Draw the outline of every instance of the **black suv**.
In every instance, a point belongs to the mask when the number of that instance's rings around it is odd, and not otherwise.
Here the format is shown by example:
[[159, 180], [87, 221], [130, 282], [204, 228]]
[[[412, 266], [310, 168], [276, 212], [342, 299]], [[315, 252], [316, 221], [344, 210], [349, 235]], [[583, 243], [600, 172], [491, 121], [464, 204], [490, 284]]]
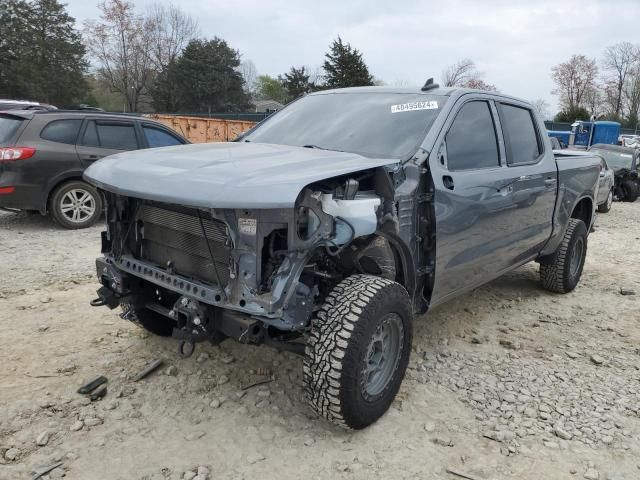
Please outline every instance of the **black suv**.
[[103, 157], [123, 151], [184, 144], [189, 142], [177, 133], [158, 122], [139, 116], [83, 111], [43, 111], [13, 110], [0, 112], [0, 208], [38, 211], [43, 214], [49, 212], [61, 226], [72, 229], [85, 228], [95, 223], [101, 215], [103, 207], [102, 197], [95, 188], [82, 180], [83, 171], [92, 163]]

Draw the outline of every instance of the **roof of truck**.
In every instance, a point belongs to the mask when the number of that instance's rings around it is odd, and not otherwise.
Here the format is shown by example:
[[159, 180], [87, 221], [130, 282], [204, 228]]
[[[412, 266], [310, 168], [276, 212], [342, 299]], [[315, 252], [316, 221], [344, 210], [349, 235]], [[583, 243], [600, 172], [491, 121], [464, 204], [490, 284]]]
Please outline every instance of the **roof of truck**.
[[498, 92], [458, 87], [442, 87], [438, 86], [434, 88], [424, 91], [419, 87], [405, 88], [382, 86], [368, 86], [364, 87], [351, 87], [326, 90], [322, 90], [310, 93], [309, 95], [319, 95], [335, 93], [367, 93], [374, 92], [381, 93], [404, 94], [417, 94], [458, 97], [465, 94], [476, 93], [481, 93], [515, 101], [522, 103], [530, 104], [530, 102], [524, 99], [508, 95]]

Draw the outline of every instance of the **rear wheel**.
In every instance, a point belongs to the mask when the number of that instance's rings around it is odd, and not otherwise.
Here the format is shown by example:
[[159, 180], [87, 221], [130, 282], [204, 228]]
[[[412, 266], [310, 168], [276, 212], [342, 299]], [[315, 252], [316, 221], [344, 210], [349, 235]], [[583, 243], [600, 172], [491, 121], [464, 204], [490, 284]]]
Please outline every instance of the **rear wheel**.
[[55, 190], [51, 198], [50, 207], [50, 211], [55, 221], [62, 226], [68, 229], [77, 229], [86, 228], [96, 223], [102, 213], [102, 199], [96, 188], [82, 181], [71, 181], [60, 186]]
[[543, 288], [558, 293], [567, 293], [575, 289], [580, 279], [586, 257], [587, 247], [587, 228], [581, 219], [570, 219], [562, 241], [555, 253], [540, 260], [540, 277]]
[[354, 275], [344, 280], [332, 290], [321, 309], [313, 320], [304, 363], [304, 382], [306, 394], [312, 408], [320, 415], [334, 423], [347, 428], [360, 429], [372, 424], [385, 413], [397, 394], [408, 364], [411, 346], [412, 330], [411, 302], [406, 290], [399, 284], [387, 279], [366, 275]]
[[606, 200], [603, 204], [599, 205], [598, 206], [598, 211], [601, 213], [605, 213], [610, 212], [613, 201], [613, 190], [610, 190]]

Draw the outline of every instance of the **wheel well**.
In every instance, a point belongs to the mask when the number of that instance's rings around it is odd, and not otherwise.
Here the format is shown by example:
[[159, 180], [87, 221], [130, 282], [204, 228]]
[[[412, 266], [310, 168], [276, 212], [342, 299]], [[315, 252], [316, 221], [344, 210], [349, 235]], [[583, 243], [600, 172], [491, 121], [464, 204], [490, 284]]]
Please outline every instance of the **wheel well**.
[[571, 218], [582, 220], [585, 224], [588, 230], [591, 224], [593, 213], [593, 204], [590, 198], [585, 197], [578, 202], [575, 206], [571, 215]]
[[43, 208], [44, 209], [43, 213], [47, 213], [49, 211], [49, 207], [53, 193], [62, 185], [69, 182], [74, 181], [84, 181], [81, 175], [73, 175], [75, 176], [66, 177], [60, 180], [52, 186], [47, 194], [46, 202]]

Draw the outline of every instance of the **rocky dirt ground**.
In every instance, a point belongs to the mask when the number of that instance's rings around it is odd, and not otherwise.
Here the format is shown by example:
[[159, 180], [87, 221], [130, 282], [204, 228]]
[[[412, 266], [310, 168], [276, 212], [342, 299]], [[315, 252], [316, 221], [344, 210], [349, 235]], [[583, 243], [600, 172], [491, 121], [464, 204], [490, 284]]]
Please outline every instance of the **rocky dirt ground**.
[[[105, 309], [89, 307], [95, 289], [93, 260], [97, 253], [100, 226], [78, 232], [63, 231], [37, 215], [0, 215], [0, 479], [29, 478], [32, 470], [44, 465], [60, 465], [42, 478], [95, 479], [172, 479], [329, 478], [362, 479], [380, 478], [469, 479], [640, 479], [640, 294], [640, 255], [640, 203], [615, 205], [608, 215], [600, 215], [589, 241], [589, 255], [580, 287], [566, 297], [543, 292], [537, 285], [537, 265], [528, 265], [418, 319], [410, 367], [395, 404], [378, 423], [361, 432], [346, 432], [315, 418], [305, 403], [301, 388], [301, 359], [291, 354], [225, 342], [217, 347], [200, 344], [191, 359], [178, 359], [173, 340], [154, 338]], [[109, 377], [106, 398], [93, 402], [75, 392], [79, 385], [97, 375]], [[155, 357], [165, 361], [161, 369], [137, 383], [131, 378]], [[248, 383], [271, 378], [271, 382], [243, 390]]]

